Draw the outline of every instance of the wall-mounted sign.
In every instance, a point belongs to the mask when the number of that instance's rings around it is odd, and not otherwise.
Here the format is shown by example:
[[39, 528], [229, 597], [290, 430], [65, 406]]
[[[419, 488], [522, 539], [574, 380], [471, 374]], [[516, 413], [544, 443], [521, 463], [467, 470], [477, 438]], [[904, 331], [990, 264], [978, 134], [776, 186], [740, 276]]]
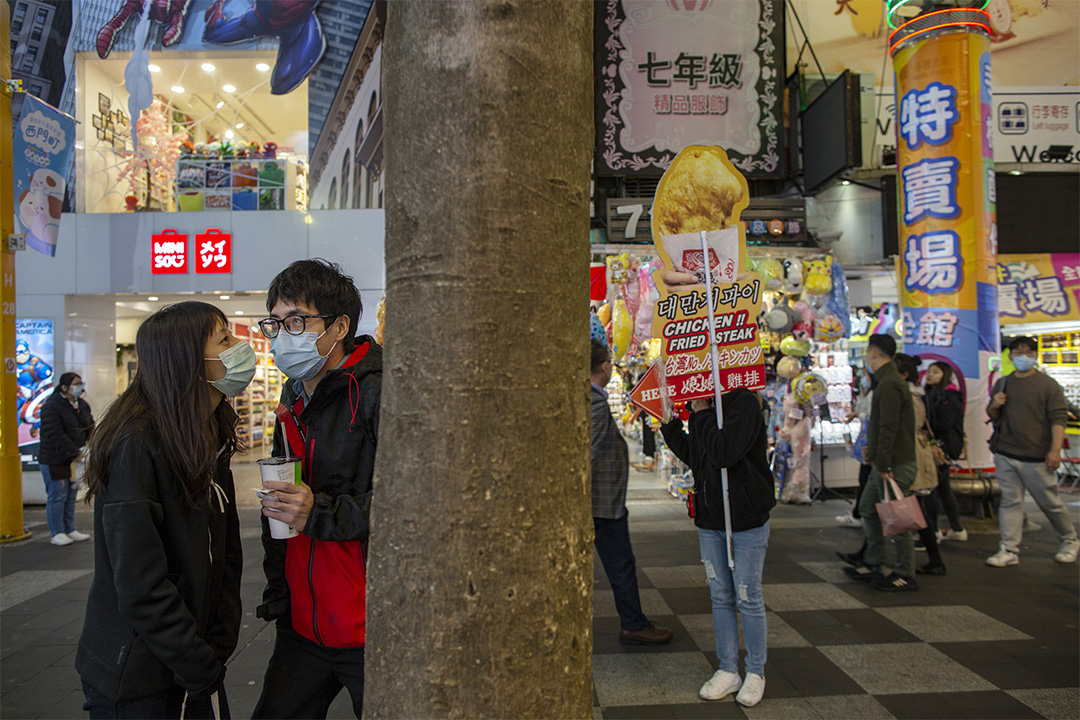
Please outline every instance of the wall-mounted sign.
[[598, 175], [662, 174], [682, 148], [695, 144], [724, 146], [732, 162], [744, 175], [772, 177], [784, 174], [782, 113], [784, 61], [784, 6], [780, 0], [607, 0], [597, 4], [595, 55], [597, 139], [596, 171]]
[[998, 307], [1001, 325], [1008, 325], [1041, 322], [1080, 321], [1080, 253], [1061, 253], [1057, 254], [1003, 254], [997, 256], [998, 282]]
[[152, 236], [152, 261], [151, 270], [152, 274], [186, 274], [188, 270], [188, 263], [187, 234], [179, 234], [173, 229], [165, 229], [161, 233]]
[[195, 260], [196, 273], [231, 273], [231, 233], [222, 233], [218, 228], [212, 228], [203, 233], [195, 235], [196, 247]]
[[40, 431], [40, 410], [53, 387], [54, 343], [54, 328], [52, 319], [28, 319], [18, 318], [15, 322], [15, 364], [16, 382], [17, 432], [19, 449], [24, 461], [31, 461], [37, 454]]

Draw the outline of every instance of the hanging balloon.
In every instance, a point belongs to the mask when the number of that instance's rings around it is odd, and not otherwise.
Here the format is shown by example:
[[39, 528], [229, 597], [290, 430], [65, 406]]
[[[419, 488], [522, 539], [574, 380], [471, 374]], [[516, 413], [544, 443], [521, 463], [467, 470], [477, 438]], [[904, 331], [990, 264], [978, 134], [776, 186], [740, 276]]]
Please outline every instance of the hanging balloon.
[[596, 314], [590, 314], [590, 338], [598, 341], [606, 346], [609, 344], [607, 334], [604, 328], [604, 325]]
[[612, 350], [613, 360], [621, 361], [629, 348], [633, 333], [633, 322], [624, 299], [616, 298], [613, 312], [612, 323]]
[[782, 354], [799, 357], [804, 357], [809, 354], [810, 348], [810, 341], [806, 339], [796, 340], [794, 337], [788, 336], [781, 341], [780, 347]]
[[803, 370], [802, 363], [794, 357], [785, 355], [778, 361], [776, 369], [776, 374], [781, 377], [789, 379], [797, 377]]
[[823, 378], [815, 373], [808, 372], [800, 375], [793, 381], [792, 387], [795, 398], [805, 405], [816, 405], [823, 404], [827, 399], [828, 386]]
[[611, 309], [610, 304], [606, 303], [599, 307], [597, 314], [603, 326], [607, 326], [611, 319]]
[[815, 326], [815, 338], [818, 342], [825, 343], [833, 343], [843, 338], [845, 333], [845, 328], [843, 322], [834, 314], [830, 312], [826, 312], [817, 319]]

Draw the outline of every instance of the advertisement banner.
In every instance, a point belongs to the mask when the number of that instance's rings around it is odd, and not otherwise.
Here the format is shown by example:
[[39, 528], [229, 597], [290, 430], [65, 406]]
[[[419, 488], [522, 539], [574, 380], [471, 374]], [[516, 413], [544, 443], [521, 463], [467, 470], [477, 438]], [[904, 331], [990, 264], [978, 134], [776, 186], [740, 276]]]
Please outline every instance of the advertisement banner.
[[783, 3], [779, 0], [607, 0], [597, 4], [596, 72], [597, 78], [597, 173], [602, 175], [639, 173], [657, 175], [669, 166], [679, 149], [694, 144], [719, 144], [726, 148], [733, 164], [749, 176], [783, 176], [783, 64], [784, 22]]
[[49, 319], [16, 319], [17, 405], [18, 428], [17, 432], [20, 454], [27, 456], [36, 456], [39, 439], [41, 407], [53, 388], [54, 342], [53, 320]]
[[[749, 202], [748, 184], [721, 147], [689, 146], [680, 152], [660, 182], [653, 205], [652, 229], [656, 250], [664, 265], [652, 274], [660, 295], [653, 318], [652, 336], [661, 340], [661, 354], [667, 386], [673, 403], [714, 396], [713, 354], [710, 345], [709, 288], [711, 284], [718, 375], [721, 393], [741, 386], [755, 391], [765, 386], [764, 358], [756, 321], [762, 302], [762, 284], [758, 274], [742, 272], [746, 264], [745, 230], [738, 218]], [[643, 408], [652, 413], [657, 406], [642, 404]]]
[[1010, 254], [998, 256], [998, 307], [1001, 326], [1039, 322], [1080, 321], [1080, 253], [1062, 253], [1058, 254]]
[[906, 346], [908, 353], [937, 352], [951, 356], [967, 378], [979, 375], [978, 349], [993, 350], [998, 342], [996, 323], [981, 324], [978, 310], [994, 304], [996, 233], [994, 213], [995, 181], [991, 133], [987, 133], [991, 111], [989, 38], [976, 33], [954, 33], [919, 41], [897, 52], [894, 63], [897, 78], [899, 187], [898, 219], [900, 224], [901, 302], [905, 312]]
[[21, 117], [15, 129], [13, 140], [13, 159], [15, 214], [16, 232], [25, 233], [28, 246], [50, 257], [55, 256], [61, 214], [66, 184], [65, 178], [75, 137], [75, 123], [73, 119], [33, 96], [26, 95], [23, 102]]
[[940, 361], [950, 364], [965, 399], [965, 430], [969, 441], [966, 460], [971, 469], [991, 466], [985, 411], [993, 378], [992, 362], [1000, 350], [997, 285], [996, 193], [992, 123], [990, 39], [979, 32], [954, 32], [918, 40], [895, 52], [898, 159], [899, 287], [904, 319], [904, 353], [921, 356], [924, 363]]

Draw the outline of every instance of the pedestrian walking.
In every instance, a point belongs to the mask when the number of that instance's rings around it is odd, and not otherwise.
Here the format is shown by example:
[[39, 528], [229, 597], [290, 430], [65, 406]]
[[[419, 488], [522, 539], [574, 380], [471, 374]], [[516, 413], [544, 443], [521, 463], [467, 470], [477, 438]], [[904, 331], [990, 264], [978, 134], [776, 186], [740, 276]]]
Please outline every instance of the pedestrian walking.
[[68, 371], [60, 376], [58, 385], [43, 405], [40, 412], [40, 438], [38, 454], [39, 467], [47, 490], [46, 516], [53, 546], [65, 546], [91, 539], [90, 535], [77, 530], [75, 526], [75, 508], [78, 491], [78, 486], [73, 467], [81, 455], [95, 423], [89, 404], [83, 397], [85, 386], [81, 376]]
[[[767, 433], [758, 394], [742, 388], [722, 394], [723, 428], [719, 427], [713, 399], [692, 401], [688, 434], [681, 419], [675, 417], [664, 424], [661, 431], [671, 451], [692, 469], [694, 481], [693, 514], [712, 601], [712, 612], [719, 668], [698, 692], [702, 699], [717, 700], [737, 692], [736, 701], [747, 708], [759, 703], [765, 691], [764, 670], [767, 658], [767, 624], [762, 588], [762, 575], [770, 529], [769, 515], [776, 502], [774, 480], [767, 459]], [[739, 615], [746, 649], [745, 680], [738, 673]], [[725, 523], [722, 468], [728, 470], [731, 528]], [[735, 568], [728, 566], [727, 537], [730, 531]]]
[[230, 459], [237, 449], [237, 415], [224, 397], [241, 394], [254, 376], [256, 358], [251, 346], [231, 335], [226, 316], [211, 304], [186, 302], [165, 307], [148, 318], [137, 331], [136, 346], [139, 368], [130, 385], [111, 406], [89, 442], [88, 496], [94, 503], [95, 569], [75, 661], [91, 718], [181, 718], [230, 717], [223, 687], [225, 664], [237, 644], [241, 617], [240, 580], [243, 561]]
[[1053, 559], [1062, 563], [1075, 562], [1080, 551], [1080, 542], [1068, 512], [1059, 495], [1057, 471], [1060, 462], [1068, 411], [1063, 391], [1055, 380], [1037, 369], [1038, 344], [1033, 338], [1022, 336], [1012, 340], [1008, 345], [1015, 372], [995, 382], [987, 412], [996, 427], [991, 442], [997, 479], [1001, 492], [999, 519], [1001, 539], [999, 551], [985, 560], [989, 566], [1002, 567], [1018, 564], [1024, 521], [1023, 499], [1025, 490], [1030, 494], [1058, 534], [1059, 548]]

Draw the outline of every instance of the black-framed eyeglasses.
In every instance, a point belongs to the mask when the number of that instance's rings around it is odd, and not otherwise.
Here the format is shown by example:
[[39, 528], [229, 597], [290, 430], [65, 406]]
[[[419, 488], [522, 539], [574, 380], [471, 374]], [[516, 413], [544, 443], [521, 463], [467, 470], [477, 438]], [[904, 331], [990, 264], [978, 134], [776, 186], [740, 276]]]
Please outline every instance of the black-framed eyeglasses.
[[315, 314], [313, 315], [291, 315], [281, 320], [270, 317], [260, 320], [258, 324], [261, 332], [267, 339], [274, 339], [278, 334], [280, 329], [284, 329], [287, 334], [294, 335], [299, 335], [305, 332], [307, 318], [320, 318], [325, 319], [339, 317], [333, 314]]

